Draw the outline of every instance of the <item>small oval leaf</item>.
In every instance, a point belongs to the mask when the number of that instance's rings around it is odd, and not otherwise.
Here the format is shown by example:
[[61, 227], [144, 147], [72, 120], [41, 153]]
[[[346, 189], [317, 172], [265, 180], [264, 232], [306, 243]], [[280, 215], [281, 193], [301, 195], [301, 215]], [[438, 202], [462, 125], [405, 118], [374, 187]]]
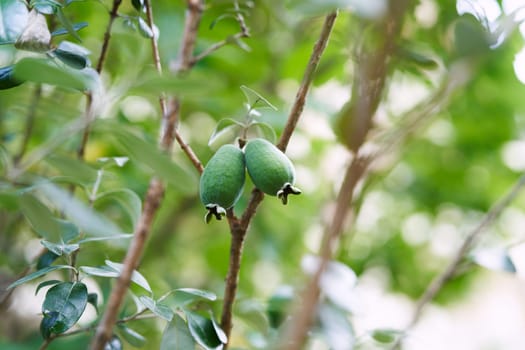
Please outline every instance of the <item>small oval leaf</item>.
[[248, 86], [241, 85], [241, 87], [240, 87], [246, 98], [247, 102], [251, 109], [260, 108], [258, 109], [265, 108], [269, 108], [277, 111], [277, 108], [261, 95], [259, 93], [252, 89], [247, 87]]
[[[63, 282], [54, 286], [47, 291], [45, 299], [42, 305], [42, 312], [44, 316], [41, 325], [41, 329], [44, 327], [46, 334], [50, 333], [57, 334], [63, 333], [73, 326], [80, 318], [87, 304], [88, 295], [86, 286], [80, 282]], [[52, 315], [50, 319], [47, 315]]]
[[45, 275], [50, 272], [53, 271], [61, 269], [70, 269], [75, 270], [75, 268], [71, 266], [67, 265], [53, 265], [55, 266], [50, 266], [39, 270], [32, 273], [20, 279], [19, 279], [8, 286], [7, 289], [11, 289], [17, 286], [30, 281], [38, 278]]
[[134, 330], [130, 328], [125, 325], [119, 325], [120, 335], [121, 333], [122, 338], [126, 341], [131, 345], [135, 347], [143, 347], [146, 343], [146, 338], [142, 335]]
[[173, 318], [167, 325], [163, 333], [160, 348], [160, 350], [180, 350], [195, 349], [195, 343], [189, 330], [188, 326], [184, 320], [178, 314], [174, 314]]
[[208, 145], [211, 149], [216, 150], [222, 146], [226, 144], [231, 143], [239, 136], [244, 127], [242, 123], [230, 118], [221, 119], [218, 123], [216, 127], [209, 139]]
[[37, 287], [35, 293], [35, 295], [37, 295], [41, 288], [48, 286], [56, 285], [57, 284], [63, 282], [59, 280], [49, 280], [47, 281], [41, 282]]
[[170, 322], [174, 314], [172, 310], [166, 305], [160, 303], [147, 296], [140, 296], [139, 299], [142, 304], [148, 309], [158, 316]]
[[272, 143], [275, 143], [277, 138], [276, 133], [274, 129], [270, 124], [262, 122], [253, 122], [249, 127], [249, 129], [254, 131], [256, 135], [256, 137], [265, 139]]
[[185, 310], [185, 312], [190, 332], [195, 341], [205, 349], [210, 350], [221, 349], [223, 344], [219, 338], [214, 328], [213, 324], [211, 320], [191, 311]]
[[211, 301], [216, 301], [217, 297], [214, 293], [207, 291], [197, 289], [189, 288], [181, 288], [174, 291], [175, 298], [177, 305], [186, 305], [196, 301], [202, 300], [203, 299]]

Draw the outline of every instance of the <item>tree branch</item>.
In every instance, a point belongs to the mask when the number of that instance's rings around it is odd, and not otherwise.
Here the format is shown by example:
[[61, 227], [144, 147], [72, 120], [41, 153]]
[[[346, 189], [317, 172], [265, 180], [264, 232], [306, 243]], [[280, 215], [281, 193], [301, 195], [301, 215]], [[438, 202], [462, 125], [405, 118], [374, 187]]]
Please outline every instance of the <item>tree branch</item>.
[[104, 36], [103, 43], [101, 50], [96, 68], [96, 71], [100, 74], [106, 59], [110, 41], [111, 37], [111, 33], [113, 24], [118, 15], [118, 10], [123, 0], [114, 0], [112, 8], [110, 12], [110, 17], [106, 29]]
[[342, 232], [349, 210], [349, 204], [351, 203], [357, 183], [363, 176], [369, 164], [368, 159], [359, 158], [355, 158], [347, 169], [337, 198], [335, 211], [332, 219], [323, 236], [322, 245], [320, 251], [320, 263], [315, 272], [307, 284], [304, 290], [300, 301], [292, 314], [292, 318], [287, 329], [284, 337], [284, 341], [280, 344], [280, 349], [298, 350], [302, 348], [309, 330], [313, 321], [313, 317], [316, 311], [320, 292], [319, 281], [329, 262], [337, 245], [338, 240]]
[[[155, 177], [151, 179], [144, 203], [143, 211], [137, 226], [131, 243], [123, 263], [123, 268], [115, 286], [111, 292], [106, 309], [97, 330], [91, 349], [96, 350], [102, 350], [111, 336], [113, 328], [117, 320], [117, 315], [129, 285], [133, 271], [137, 268], [152, 226], [153, 220], [163, 198], [165, 189], [161, 180]], [[179, 60], [183, 68], [188, 65], [196, 38], [198, 24], [200, 20], [202, 9], [201, 1], [189, 0], [184, 39]], [[178, 100], [174, 99], [173, 107], [168, 112], [164, 96], [161, 96], [159, 100], [163, 114], [160, 136], [160, 147], [165, 151], [170, 153], [176, 133], [176, 125], [180, 109]], [[159, 50], [154, 36], [152, 42], [153, 59], [158, 72], [162, 72]], [[147, 12], [148, 24], [153, 27], [153, 18], [151, 0], [144, 1]]]
[[204, 58], [208, 56], [219, 49], [228, 44], [239, 39], [249, 37], [250, 35], [249, 29], [245, 22], [244, 17], [240, 11], [238, 1], [234, 1], [234, 6], [236, 13], [235, 17], [238, 23], [241, 31], [237, 33], [228, 38], [229, 39], [222, 40], [212, 45], [207, 49], [192, 58], [191, 62], [191, 66], [192, 66]]
[[292, 134], [302, 113], [306, 101], [306, 97], [322, 54], [325, 49], [337, 15], [337, 11], [326, 16], [319, 38], [315, 44], [307, 66], [299, 89], [296, 95], [294, 104], [290, 112], [289, 117], [277, 146], [283, 153], [286, 149]]
[[[112, 8], [110, 12], [110, 17], [106, 29], [103, 40], [101, 51], [99, 55], [98, 62], [96, 67], [96, 71], [100, 74], [103, 68], [106, 59], [110, 41], [112, 28], [114, 21], [118, 15], [118, 10], [123, 0], [114, 0]], [[93, 108], [93, 96], [88, 92], [87, 98], [86, 109], [85, 114], [86, 124], [83, 131], [82, 136], [81, 142], [77, 150], [77, 155], [79, 159], [84, 159], [85, 147], [86, 147], [91, 129], [91, 122], [95, 119]]]
[[188, 7], [185, 26], [183, 35], [181, 48], [178, 60], [172, 64], [171, 68], [173, 71], [180, 72], [185, 71], [191, 68], [193, 58], [193, 54], [197, 35], [197, 31], [200, 23], [202, 12], [204, 8], [204, 0], [187, 0]]
[[416, 325], [422, 315], [424, 308], [429, 304], [448, 281], [455, 275], [459, 268], [463, 259], [478, 238], [484, 231], [502, 212], [516, 197], [525, 185], [525, 175], [522, 175], [506, 195], [495, 205], [489, 210], [477, 226], [468, 234], [463, 243], [446, 269], [431, 282], [417, 302], [415, 310], [411, 320], [404, 333], [408, 331]]
[[[229, 339], [231, 334], [233, 305], [235, 300], [240, 270], [240, 262], [242, 255], [243, 243], [250, 223], [256, 212], [258, 206], [262, 201], [264, 197], [263, 193], [259, 189], [254, 189], [246, 209], [240, 219], [234, 216], [232, 211], [227, 211], [227, 217], [229, 224], [232, 237], [230, 252], [230, 259], [225, 287], [223, 307], [221, 319], [221, 327]], [[333, 27], [337, 13], [331, 13], [326, 17], [319, 37], [314, 47], [308, 63], [299, 89], [280, 140], [278, 146], [283, 152], [285, 151], [289, 140], [295, 128], [300, 117], [306, 101], [306, 95], [310, 86], [321, 56], [325, 49]]]
[[308, 332], [314, 319], [320, 295], [320, 279], [333, 255], [340, 237], [344, 231], [344, 225], [349, 212], [357, 183], [363, 176], [370, 163], [371, 158], [359, 156], [359, 152], [372, 125], [371, 121], [377, 109], [386, 81], [389, 60], [396, 38], [399, 33], [406, 5], [406, 0], [398, 3], [392, 4], [382, 26], [384, 41], [376, 51], [362, 50], [360, 56], [359, 65], [355, 73], [352, 99], [353, 107], [352, 114], [346, 117], [353, 122], [350, 129], [342, 131], [353, 137], [346, 140], [347, 145], [355, 154], [354, 158], [347, 168], [336, 202], [335, 210], [331, 220], [325, 229], [320, 250], [320, 262], [302, 293], [300, 300], [295, 306], [283, 338], [279, 345], [279, 349], [294, 350], [302, 349], [307, 338]]

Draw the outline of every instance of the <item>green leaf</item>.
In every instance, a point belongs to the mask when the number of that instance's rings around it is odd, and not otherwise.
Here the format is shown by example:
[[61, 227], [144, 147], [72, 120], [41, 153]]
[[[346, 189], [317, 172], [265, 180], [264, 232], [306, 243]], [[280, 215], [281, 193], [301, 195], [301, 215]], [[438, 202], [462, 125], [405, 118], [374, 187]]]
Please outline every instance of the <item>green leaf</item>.
[[96, 293], [89, 293], [88, 296], [88, 303], [92, 305], [95, 309], [98, 314], [98, 294]]
[[[85, 234], [89, 236], [106, 237], [115, 234], [121, 234], [121, 230], [113, 223], [95, 211], [84, 203], [73, 197], [65, 190], [55, 185], [47, 183], [38, 186], [46, 196], [51, 201], [57, 206], [59, 210], [65, 214], [68, 219], [72, 222]], [[50, 241], [57, 241], [50, 239], [46, 239]]]
[[242, 87], [240, 87], [246, 98], [247, 102], [251, 109], [257, 109], [270, 108], [274, 110], [277, 110], [277, 108], [261, 95], [258, 92], [243, 85], [240, 86]]
[[54, 242], [60, 240], [60, 224], [49, 209], [37, 198], [33, 195], [29, 193], [23, 193], [19, 199], [19, 204], [22, 212], [33, 228], [40, 236], [49, 241]]
[[513, 274], [517, 272], [516, 268], [507, 250], [498, 248], [491, 248], [487, 249], [481, 249], [477, 251], [472, 254], [471, 259], [477, 264], [481, 266], [492, 270], [508, 272]]
[[[152, 290], [149, 284], [144, 276], [137, 271], [135, 269], [132, 274], [131, 279], [132, 281], [146, 290], [152, 294]], [[111, 260], [105, 260], [106, 265], [111, 268], [118, 272], [120, 274], [124, 266], [123, 264], [110, 261]]]
[[171, 160], [168, 155], [160, 151], [156, 145], [148, 142], [130, 132], [125, 131], [121, 127], [117, 130], [111, 131], [117, 142], [135, 163], [146, 166], [153, 170], [156, 175], [161, 177], [172, 184], [175, 188], [185, 194], [194, 193], [197, 189], [197, 176], [186, 168], [178, 165]]
[[138, 11], [142, 11], [144, 4], [143, 0], [131, 0], [132, 6]]
[[48, 250], [38, 258], [36, 269], [40, 270], [49, 266], [60, 256]]
[[134, 229], [140, 218], [142, 210], [142, 202], [139, 196], [134, 192], [128, 189], [120, 189], [118, 190], [109, 191], [99, 194], [96, 199], [94, 204], [96, 204], [102, 201], [106, 201], [110, 200], [118, 202], [125, 210], [132, 222]]
[[[117, 263], [107, 260], [105, 260], [106, 266], [97, 267], [83, 266], [79, 267], [84, 273], [95, 276], [117, 278], [120, 276], [124, 264]], [[131, 280], [135, 283], [143, 288], [149, 292], [152, 293], [151, 287], [145, 278], [142, 274], [141, 275], [137, 270], [133, 271]]]
[[481, 55], [489, 51], [490, 47], [489, 37], [487, 31], [482, 25], [474, 16], [468, 14], [460, 17], [457, 21], [454, 30], [454, 41], [456, 53], [459, 57], [464, 57]]
[[208, 142], [208, 145], [211, 149], [216, 150], [225, 144], [232, 143], [236, 138], [240, 136], [240, 132], [243, 130], [244, 126], [243, 124], [233, 119], [229, 118], [226, 118], [219, 121]]
[[19, 211], [19, 206], [18, 202], [19, 198], [19, 194], [18, 196], [15, 191], [8, 190], [4, 189], [6, 191], [4, 192], [0, 192], [0, 208], [13, 212], [14, 211]]
[[59, 256], [65, 255], [69, 255], [80, 248], [79, 244], [67, 244], [61, 243], [63, 244], [57, 244], [49, 242], [49, 241], [44, 240], [40, 242], [42, 243], [41, 244], [50, 251]]
[[371, 336], [374, 340], [380, 343], [385, 344], [390, 344], [395, 342], [399, 337], [403, 335], [403, 332], [399, 330], [386, 328], [384, 329], [377, 329], [373, 331], [372, 330]]
[[154, 300], [150, 297], [146, 296], [140, 296], [139, 299], [142, 304], [151, 311], [158, 316], [168, 321], [172, 320], [174, 314], [172, 310], [166, 305]]
[[58, 334], [63, 333], [73, 326], [80, 318], [87, 304], [88, 295], [86, 286], [80, 282], [63, 282], [54, 286], [47, 291], [45, 299], [42, 306], [42, 312], [44, 316], [41, 325], [41, 330], [44, 338], [48, 338], [50, 334]]
[[[63, 35], [68, 33], [68, 30], [64, 28], [59, 28], [51, 33], [52, 36], [56, 36]], [[80, 22], [73, 25], [73, 29], [76, 31], [78, 31], [88, 26], [88, 23], [86, 22]]]
[[211, 320], [189, 310], [185, 310], [185, 314], [187, 319], [189, 329], [192, 336], [195, 341], [205, 349], [208, 350], [222, 349], [224, 344], [219, 337], [217, 333]]
[[94, 88], [95, 84], [93, 77], [88, 74], [81, 71], [64, 66], [60, 66], [48, 59], [28, 57], [22, 59], [16, 63], [14, 71], [15, 78], [24, 81], [29, 81], [46, 84], [55, 85], [64, 88], [82, 91], [90, 90]]
[[160, 348], [160, 350], [187, 350], [195, 348], [195, 343], [189, 330], [188, 326], [182, 317], [177, 314], [174, 314], [173, 318], [167, 325], [163, 333]]
[[57, 280], [50, 280], [42, 282], [37, 286], [35, 293], [35, 295], [37, 295], [40, 289], [47, 286], [55, 285], [62, 282], [63, 281]]
[[121, 336], [126, 341], [131, 345], [135, 347], [143, 347], [146, 343], [146, 339], [145, 337], [134, 330], [130, 328], [125, 325], [119, 324], [119, 328]]
[[94, 237], [90, 237], [79, 240], [78, 243], [81, 244], [89, 242], [99, 241], [116, 240], [131, 239], [133, 236], [133, 234], [116, 234], [114, 235], [106, 236]]
[[145, 38], [149, 39], [153, 38], [154, 34], [153, 30], [150, 27], [142, 17], [138, 16], [136, 19], [137, 21], [137, 25], [139, 33]]
[[0, 44], [13, 43], [18, 38], [25, 28], [28, 20], [28, 11], [26, 6], [22, 1], [16, 0], [2, 0], [0, 3]]
[[175, 299], [178, 305], [186, 305], [203, 299], [211, 301], [215, 301], [217, 298], [215, 294], [211, 292], [197, 289], [189, 288], [182, 288], [174, 290]]
[[214, 319], [212, 314], [210, 314], [210, 318], [214, 329], [217, 336], [222, 343], [225, 344], [227, 343], [228, 339], [225, 333], [219, 325]]
[[118, 278], [120, 274], [119, 272], [107, 266], [96, 267], [86, 266], [81, 266], [79, 269], [83, 272], [89, 275], [103, 277]]
[[[264, 305], [260, 302], [256, 300], [252, 299], [238, 300], [235, 305], [235, 314], [246, 323], [253, 329], [263, 334], [268, 334], [270, 325], [269, 320], [266, 314], [266, 309]], [[281, 310], [283, 313], [284, 315], [284, 310]]]
[[81, 38], [80, 37], [76, 31], [73, 25], [63, 12], [62, 8], [57, 8], [57, 10], [56, 15], [60, 22], [72, 37], [74, 37], [77, 41], [82, 42]]
[[53, 311], [47, 313], [43, 315], [43, 318], [40, 325], [40, 331], [43, 338], [46, 339], [50, 338], [51, 335], [54, 328], [55, 327], [59, 328], [57, 327], [63, 326], [63, 324], [57, 324], [60, 315], [59, 312]]
[[226, 42], [232, 44], [234, 44], [243, 50], [247, 52], [251, 52], [251, 48], [240, 38], [236, 36], [232, 35], [231, 35], [226, 38]]
[[276, 140], [277, 138], [276, 133], [274, 129], [270, 124], [262, 122], [254, 122], [250, 124], [249, 129], [254, 130], [257, 137], [262, 138], [263, 138], [269, 141], [273, 144]]
[[269, 323], [272, 328], [277, 328], [283, 323], [285, 319], [288, 314], [289, 309], [292, 303], [294, 297], [294, 293], [292, 287], [288, 286], [280, 286], [275, 292], [269, 299], [267, 305], [267, 311]]
[[76, 225], [68, 221], [60, 219], [56, 219], [59, 225], [60, 231], [60, 236], [62, 241], [67, 243], [76, 238], [80, 235], [80, 231]]
[[32, 0], [30, 4], [31, 7], [35, 9], [40, 13], [50, 15], [52, 15], [56, 13], [57, 9], [62, 7], [62, 5], [56, 1], [50, 0]]
[[49, 266], [45, 268], [36, 271], [14, 282], [7, 287], [7, 289], [11, 289], [20, 285], [38, 278], [45, 275], [50, 272], [61, 269], [70, 269], [75, 270], [75, 268], [71, 266], [67, 265], [56, 265], [52, 266]]
[[12, 88], [17, 86], [23, 83], [23, 81], [15, 79], [14, 76], [14, 65], [4, 67], [0, 68], [0, 90], [3, 90]]
[[216, 18], [210, 23], [209, 27], [210, 31], [212, 29], [221, 21], [228, 18], [233, 19], [235, 20], [236, 18], [235, 14], [231, 13], [227, 13], [221, 15]]
[[65, 41], [62, 41], [59, 45], [53, 52], [60, 60], [68, 65], [73, 68], [78, 69], [82, 69], [90, 65], [90, 62], [88, 58], [90, 51], [83, 47], [79, 45]]
[[421, 67], [429, 69], [433, 69], [438, 67], [438, 64], [436, 60], [409, 47], [405, 46], [399, 46], [397, 52], [399, 56], [409, 62]]

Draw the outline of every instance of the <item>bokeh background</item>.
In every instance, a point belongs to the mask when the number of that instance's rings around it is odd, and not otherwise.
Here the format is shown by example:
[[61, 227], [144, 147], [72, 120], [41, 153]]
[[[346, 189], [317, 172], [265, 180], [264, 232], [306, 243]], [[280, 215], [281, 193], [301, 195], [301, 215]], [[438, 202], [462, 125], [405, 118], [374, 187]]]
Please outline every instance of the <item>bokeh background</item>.
[[[385, 134], [400, 132], [407, 137], [383, 153], [359, 186], [354, 205], [356, 215], [341, 241], [335, 258], [357, 274], [356, 287], [342, 292], [352, 310], [347, 316], [353, 326], [357, 349], [381, 349], [383, 345], [371, 336], [378, 329], [403, 329], [410, 319], [416, 301], [436, 274], [442, 272], [470, 231], [482, 220], [484, 214], [510, 189], [525, 169], [525, 80], [524, 27], [519, 25], [525, 14], [523, 0], [423, 0], [413, 1], [406, 12], [401, 38], [414, 55], [393, 57], [383, 98], [375, 116], [370, 147]], [[149, 42], [126, 24], [124, 15], [137, 16], [130, 2], [123, 3], [113, 32], [107, 63], [101, 77], [105, 89], [99, 114], [86, 149], [85, 162], [90, 169], [100, 169], [100, 157], [130, 156], [116, 141], [111, 128], [129, 128], [154, 143], [158, 133], [159, 117], [158, 96], [163, 90], [182, 96], [180, 132], [204, 163], [214, 154], [207, 141], [222, 118], [242, 119], [245, 113], [241, 84], [256, 90], [279, 110], [262, 109], [260, 120], [270, 124], [280, 136], [327, 7], [344, 4], [318, 71], [303, 114], [286, 152], [297, 169], [297, 184], [304, 194], [292, 198], [286, 207], [273, 197], [266, 197], [252, 223], [244, 248], [232, 345], [247, 349], [268, 348], [264, 333], [247, 318], [248, 310], [259, 310], [263, 318], [269, 298], [276, 293], [300, 291], [306, 279], [301, 263], [305, 256], [316, 253], [346, 166], [353, 155], [337, 139], [334, 119], [351, 96], [353, 76], [359, 67], [353, 58], [361, 27], [386, 5], [384, 1], [263, 1], [241, 2], [251, 34], [244, 47], [231, 43], [199, 62], [186, 77], [155, 78]], [[525, 195], [519, 195], [485, 231], [458, 272], [426, 310], [422, 319], [406, 338], [405, 349], [517, 350], [525, 348]], [[203, 223], [204, 209], [198, 198], [197, 180], [185, 192], [176, 186], [179, 174], [173, 174], [139, 269], [149, 281], [156, 296], [180, 287], [201, 288], [222, 295], [227, 269], [230, 237], [226, 221]], [[44, 84], [26, 154], [52, 146], [50, 154], [38, 159], [27, 171], [48, 179], [85, 176], [85, 169], [72, 161], [81, 136], [64, 127], [82, 115], [86, 99], [80, 94]], [[13, 190], [21, 188], [6, 178], [4, 160], [0, 177], [0, 285], [3, 289], [30, 265], [41, 250], [40, 239], [22, 213]], [[34, 293], [38, 281], [19, 286], [0, 309], [0, 349], [37, 349], [42, 342], [38, 329], [44, 292]], [[36, 87], [32, 82], [0, 92], [0, 155], [9, 160], [19, 151]], [[184, 1], [153, 1], [163, 66], [167, 67], [178, 55], [185, 13]], [[72, 2], [65, 13], [76, 22], [85, 21], [90, 25], [78, 33], [96, 61], [108, 18], [109, 0]], [[217, 19], [232, 9], [231, 1], [208, 1], [198, 34], [197, 53], [238, 31], [238, 23], [230, 17]], [[129, 189], [142, 199], [154, 170], [133, 158], [123, 166], [106, 168], [100, 190]], [[86, 243], [78, 255], [77, 265], [103, 266], [105, 260], [122, 261], [128, 241]], [[450, 79], [453, 83], [438, 111], [409, 131], [402, 119]], [[94, 208], [128, 233], [134, 226], [124, 203], [100, 201]], [[147, 338], [146, 349], [158, 349], [165, 321], [153, 319], [134, 322], [133, 327]], [[90, 334], [58, 339], [48, 349], [85, 348]], [[110, 279], [86, 277], [83, 281], [104, 301], [112, 284]], [[29, 54], [4, 45], [0, 47], [0, 66], [8, 65]], [[308, 349], [329, 349], [326, 335], [319, 332], [312, 335]], [[184, 154], [175, 146], [173, 161], [198, 178]], [[462, 38], [456, 29], [461, 20], [475, 28]], [[80, 323], [85, 326], [97, 316], [90, 305]], [[248, 201], [250, 185], [234, 210], [240, 214]], [[79, 200], [86, 202], [91, 186], [75, 191]], [[476, 42], [480, 32], [491, 38], [485, 45]], [[56, 273], [47, 278], [62, 279], [68, 275]], [[58, 137], [62, 142], [50, 146], [49, 141]], [[220, 300], [215, 306], [220, 315]]]

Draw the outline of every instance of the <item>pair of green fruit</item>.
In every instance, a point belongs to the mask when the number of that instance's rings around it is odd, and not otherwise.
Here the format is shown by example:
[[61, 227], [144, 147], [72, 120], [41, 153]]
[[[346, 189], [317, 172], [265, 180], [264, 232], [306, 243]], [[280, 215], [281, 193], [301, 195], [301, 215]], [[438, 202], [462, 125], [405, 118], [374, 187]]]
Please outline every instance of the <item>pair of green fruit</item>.
[[295, 181], [295, 172], [292, 162], [280, 150], [267, 140], [258, 138], [248, 141], [243, 150], [230, 144], [224, 145], [220, 148], [209, 161], [200, 178], [200, 197], [208, 212], [204, 218], [208, 223], [214, 215], [218, 221], [226, 213], [226, 209], [233, 207], [240, 197], [244, 186], [246, 168], [254, 185], [264, 193], [280, 198], [284, 205], [289, 194], [298, 194], [302, 192], [293, 186]]

